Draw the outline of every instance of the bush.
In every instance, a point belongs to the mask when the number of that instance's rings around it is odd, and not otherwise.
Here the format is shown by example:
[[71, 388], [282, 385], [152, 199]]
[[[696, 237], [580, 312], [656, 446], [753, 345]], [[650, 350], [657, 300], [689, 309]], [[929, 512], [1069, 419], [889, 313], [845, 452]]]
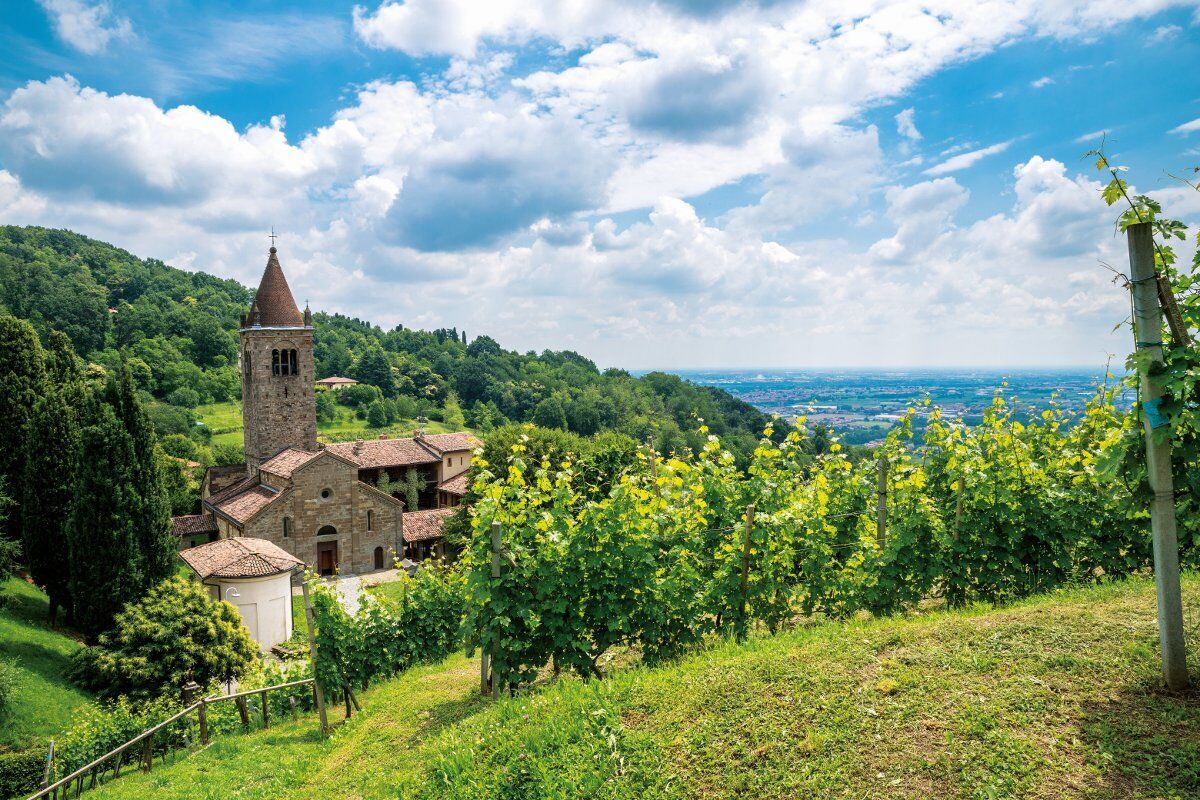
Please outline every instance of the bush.
[[227, 466], [241, 464], [245, 463], [245, 458], [244, 449], [240, 446], [233, 443], [224, 442], [213, 445], [212, 449], [214, 465]]
[[5, 798], [26, 796], [36, 791], [40, 784], [45, 764], [45, 754], [36, 750], [27, 750], [15, 752], [0, 752], [0, 797]]
[[189, 678], [202, 685], [240, 678], [257, 658], [259, 652], [235, 609], [227, 603], [212, 600], [203, 586], [187, 578], [175, 577], [155, 586], [139, 603], [127, 605], [116, 617], [114, 629], [100, 636], [99, 645], [77, 652], [71, 671], [74, 680], [106, 697], [125, 696], [142, 699], [175, 694]]
[[387, 411], [382, 401], [375, 401], [368, 407], [367, 416], [367, 423], [369, 427], [376, 428], [380, 428], [384, 427], [388, 424]]

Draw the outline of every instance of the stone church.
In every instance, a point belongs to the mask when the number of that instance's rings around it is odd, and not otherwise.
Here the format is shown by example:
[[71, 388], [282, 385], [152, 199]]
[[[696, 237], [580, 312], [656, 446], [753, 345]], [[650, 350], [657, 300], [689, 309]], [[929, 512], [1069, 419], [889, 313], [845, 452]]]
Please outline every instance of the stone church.
[[[222, 538], [251, 537], [270, 541], [322, 574], [359, 573], [392, 566], [397, 558], [408, 557], [415, 561], [444, 553], [441, 544], [441, 525], [465, 493], [472, 452], [479, 442], [467, 433], [425, 435], [417, 431], [412, 438], [388, 438], [323, 445], [317, 442], [312, 315], [310, 309], [299, 310], [282, 271], [275, 247], [271, 247], [267, 265], [250, 310], [241, 316], [239, 357], [242, 382], [245, 465], [209, 468], [202, 488], [202, 513], [174, 519], [174, 528], [183, 547]], [[416, 509], [405, 509], [403, 500], [375, 487], [382, 474], [398, 482], [411, 470], [425, 480]]]

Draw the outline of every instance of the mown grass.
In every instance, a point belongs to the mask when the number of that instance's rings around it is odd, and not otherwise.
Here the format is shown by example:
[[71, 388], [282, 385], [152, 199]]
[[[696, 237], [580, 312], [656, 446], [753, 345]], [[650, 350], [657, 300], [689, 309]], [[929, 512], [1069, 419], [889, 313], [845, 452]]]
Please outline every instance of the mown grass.
[[0, 610], [0, 660], [9, 661], [17, 667], [18, 679], [7, 711], [0, 715], [0, 747], [19, 749], [38, 743], [67, 725], [74, 711], [89, 700], [89, 695], [71, 684], [64, 676], [71, 654], [82, 645], [66, 632], [52, 629], [46, 624], [48, 603], [44, 593], [20, 578], [11, 578], [0, 583], [0, 593], [8, 599]]
[[[1170, 695], [1160, 690], [1153, 584], [1141, 579], [1110, 586], [1058, 593], [999, 610], [978, 608], [906, 618], [821, 624], [739, 645], [726, 643], [660, 668], [630, 668], [602, 681], [564, 680], [494, 705], [477, 697], [477, 662], [458, 656], [383, 684], [366, 696], [367, 710], [324, 743], [270, 750], [264, 738], [244, 737], [245, 744], [192, 755], [176, 767], [114, 784], [101, 797], [210, 797], [491, 798], [735, 798], [854, 797], [941, 798], [1200, 798], [1200, 692]], [[1200, 608], [1200, 577], [1185, 578], [1185, 604]], [[268, 790], [261, 787], [275, 765], [292, 777]], [[1193, 666], [1200, 655], [1192, 641]]]
[[[381, 434], [393, 436], [410, 436], [413, 430], [421, 426], [414, 420], [400, 420], [384, 428], [370, 428], [365, 420], [358, 419], [350, 408], [338, 406], [336, 410], [336, 418], [331, 422], [318, 424], [318, 438], [325, 442], [333, 442], [376, 437]], [[240, 403], [232, 402], [203, 405], [194, 409], [202, 422], [214, 432], [212, 439], [213, 444], [230, 444], [241, 446], [244, 440]], [[441, 422], [431, 421], [423, 425], [425, 432], [433, 434], [457, 431]]]

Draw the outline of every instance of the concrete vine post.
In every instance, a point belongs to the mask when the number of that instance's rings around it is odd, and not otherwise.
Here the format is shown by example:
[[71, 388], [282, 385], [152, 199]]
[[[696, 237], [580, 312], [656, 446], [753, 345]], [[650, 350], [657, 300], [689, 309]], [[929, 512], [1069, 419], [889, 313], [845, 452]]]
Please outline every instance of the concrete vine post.
[[881, 446], [878, 459], [877, 492], [877, 540], [880, 551], [884, 550], [886, 546], [887, 505], [888, 464], [887, 457]]
[[1148, 478], [1153, 494], [1151, 509], [1154, 569], [1157, 593], [1157, 613], [1165, 684], [1172, 690], [1183, 690], [1188, 683], [1184, 641], [1179, 559], [1170, 442], [1166, 435], [1169, 422], [1161, 408], [1163, 391], [1159, 380], [1153, 373], [1163, 365], [1162, 320], [1154, 255], [1152, 223], [1138, 223], [1127, 228], [1134, 311], [1134, 337], [1138, 368]]
[[[491, 528], [491, 579], [496, 582], [501, 576], [502, 524], [498, 521], [493, 521]], [[491, 693], [493, 700], [499, 700], [500, 682], [500, 676], [495, 673], [494, 664], [490, 681]]]
[[746, 622], [746, 609], [748, 597], [748, 584], [752, 533], [755, 515], [755, 504], [751, 503], [746, 509], [743, 535], [739, 592], [738, 615], [737, 621], [739, 638], [743, 637], [747, 627]]
[[328, 734], [328, 725], [323, 690], [317, 677], [317, 645], [315, 634], [314, 617], [307, 580], [302, 578], [302, 589], [311, 662], [313, 669], [313, 682], [315, 702], [317, 707], [322, 735]]

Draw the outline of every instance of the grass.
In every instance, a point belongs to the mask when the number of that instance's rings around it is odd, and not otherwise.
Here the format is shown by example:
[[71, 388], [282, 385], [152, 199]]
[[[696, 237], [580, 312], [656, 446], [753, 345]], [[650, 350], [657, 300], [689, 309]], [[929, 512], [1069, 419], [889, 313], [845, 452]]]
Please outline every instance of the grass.
[[[408, 436], [421, 425], [414, 420], [400, 420], [384, 428], [370, 428], [365, 420], [358, 419], [350, 408], [338, 406], [334, 421], [327, 423], [318, 423], [318, 438], [325, 443], [375, 437], [381, 434], [393, 436]], [[244, 440], [240, 403], [232, 402], [203, 405], [195, 409], [201, 421], [213, 431], [212, 444], [231, 444], [241, 447]], [[441, 422], [431, 421], [424, 424], [424, 431], [432, 434], [457, 431]]]
[[[1200, 692], [1169, 695], [1159, 689], [1153, 583], [1140, 579], [1109, 586], [1058, 593], [997, 610], [979, 608], [884, 620], [820, 624], [738, 645], [728, 642], [659, 668], [631, 668], [602, 681], [563, 680], [493, 705], [477, 696], [477, 662], [457, 656], [382, 684], [364, 695], [366, 710], [323, 743], [311, 738], [312, 723], [229, 739], [149, 776], [124, 777], [95, 797], [384, 798], [706, 798], [882, 797], [909, 798], [1187, 798], [1200, 796]], [[1185, 605], [1200, 608], [1200, 576], [1184, 578]], [[1193, 666], [1200, 654], [1192, 641]]]
[[12, 706], [0, 719], [0, 747], [19, 749], [39, 743], [67, 725], [74, 711], [89, 700], [89, 695], [68, 682], [64, 676], [70, 657], [81, 645], [65, 633], [46, 626], [47, 598], [41, 591], [17, 577], [0, 583], [0, 593], [8, 598], [6, 605], [0, 609], [0, 659], [10, 661], [18, 668], [19, 678], [11, 701]]

